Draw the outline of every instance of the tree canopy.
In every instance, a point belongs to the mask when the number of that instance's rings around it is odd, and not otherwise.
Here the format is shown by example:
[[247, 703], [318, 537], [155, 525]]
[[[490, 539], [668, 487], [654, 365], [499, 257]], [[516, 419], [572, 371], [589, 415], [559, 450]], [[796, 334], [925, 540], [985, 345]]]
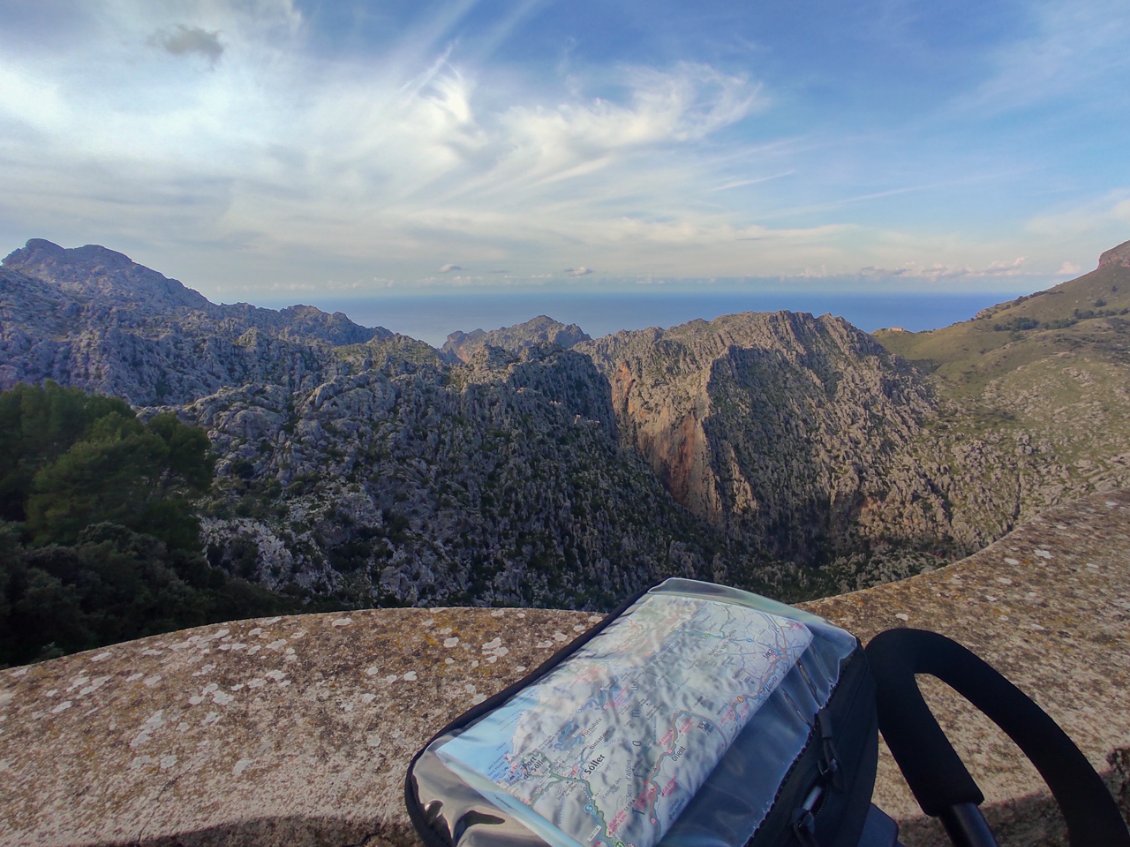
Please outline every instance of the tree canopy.
[[209, 566], [201, 551], [200, 528], [191, 502], [210, 490], [213, 463], [206, 434], [166, 413], [142, 422], [122, 400], [88, 394], [49, 383], [41, 387], [19, 386], [0, 395], [0, 665], [29, 661], [168, 630], [249, 615], [274, 613], [292, 607], [294, 603]]

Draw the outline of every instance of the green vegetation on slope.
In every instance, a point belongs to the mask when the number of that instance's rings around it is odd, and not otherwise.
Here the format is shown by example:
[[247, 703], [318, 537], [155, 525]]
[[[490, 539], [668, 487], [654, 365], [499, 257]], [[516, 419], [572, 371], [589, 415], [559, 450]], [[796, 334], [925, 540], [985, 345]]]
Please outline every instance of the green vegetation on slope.
[[[970, 320], [930, 332], [880, 331], [874, 335], [886, 347], [929, 372], [947, 408], [925, 435], [919, 450], [922, 463], [940, 460], [955, 472], [961, 490], [1006, 493], [1004, 501], [980, 503], [975, 513], [1004, 519], [1004, 530], [1047, 507], [1084, 492], [1124, 487], [1130, 483], [1130, 377], [1130, 242], [1106, 253], [1096, 270], [1056, 287], [986, 309]], [[999, 510], [1014, 499], [1014, 514]]]
[[165, 413], [142, 423], [123, 400], [88, 395], [50, 383], [40, 389], [22, 385], [0, 395], [0, 666], [41, 659], [137, 637], [210, 622], [289, 609], [294, 604], [208, 565], [201, 553], [198, 524], [190, 500], [206, 492], [211, 484], [212, 464], [206, 435]]
[[882, 330], [874, 335], [887, 349], [935, 372], [954, 398], [977, 397], [990, 383], [1058, 353], [1123, 364], [1130, 362], [1130, 269], [1111, 263], [1081, 277], [1049, 289], [983, 310], [974, 319], [931, 331], [916, 333]]

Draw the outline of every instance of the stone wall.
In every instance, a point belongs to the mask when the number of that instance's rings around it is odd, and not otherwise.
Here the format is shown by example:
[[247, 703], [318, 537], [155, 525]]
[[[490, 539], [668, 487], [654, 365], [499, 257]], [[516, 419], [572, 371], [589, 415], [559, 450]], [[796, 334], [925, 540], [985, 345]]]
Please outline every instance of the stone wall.
[[[455, 608], [378, 610], [245, 621], [181, 631], [0, 673], [0, 845], [415, 845], [416, 840], [403, 810], [402, 781], [408, 758], [447, 720], [525, 673], [599, 618], [585, 613], [536, 610]], [[1047, 513], [967, 560], [910, 580], [809, 604], [809, 608], [867, 639], [880, 629], [905, 625], [935, 629], [962, 641], [1006, 673], [1063, 725], [1098, 768], [1109, 775], [1126, 811], [1130, 801], [1130, 492], [1099, 495]], [[988, 816], [1010, 844], [1063, 843], [1062, 828], [1034, 773], [1002, 734], [936, 685], [928, 695], [986, 794]], [[907, 844], [943, 843], [932, 822], [923, 821], [884, 750], [874, 800], [901, 821]]]
[[[1101, 773], [1107, 774], [1121, 796], [1124, 818], [1130, 811], [1128, 792], [1130, 732], [1130, 491], [1097, 495], [1044, 513], [984, 550], [946, 568], [908, 580], [807, 604], [809, 609], [856, 633], [864, 642], [886, 627], [909, 626], [938, 631], [960, 641], [992, 664], [1030, 696], [1063, 727]], [[1063, 823], [1035, 770], [1001, 731], [940, 682], [926, 680], [922, 687], [939, 720], [986, 795], [986, 814], [1006, 845], [1067, 844]], [[933, 820], [923, 819], [885, 748], [881, 748], [880, 773], [875, 795], [877, 804], [903, 821], [907, 844], [950, 844]]]

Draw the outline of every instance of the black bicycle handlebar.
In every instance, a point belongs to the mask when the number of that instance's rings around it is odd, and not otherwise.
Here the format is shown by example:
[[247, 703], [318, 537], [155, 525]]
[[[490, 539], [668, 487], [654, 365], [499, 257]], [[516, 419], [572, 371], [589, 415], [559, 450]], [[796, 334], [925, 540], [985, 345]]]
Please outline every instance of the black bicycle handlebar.
[[980, 658], [956, 642], [933, 632], [911, 629], [894, 629], [878, 634], [865, 649], [877, 686], [878, 719], [881, 732], [922, 809], [930, 816], [946, 818], [955, 807], [978, 806], [985, 798], [941, 729], [918, 689], [915, 674], [930, 674], [951, 686], [1011, 737], [1042, 775], [1065, 817], [1071, 847], [1095, 844], [1130, 847], [1130, 834], [1106, 786], [1070, 738], [1038, 705]]

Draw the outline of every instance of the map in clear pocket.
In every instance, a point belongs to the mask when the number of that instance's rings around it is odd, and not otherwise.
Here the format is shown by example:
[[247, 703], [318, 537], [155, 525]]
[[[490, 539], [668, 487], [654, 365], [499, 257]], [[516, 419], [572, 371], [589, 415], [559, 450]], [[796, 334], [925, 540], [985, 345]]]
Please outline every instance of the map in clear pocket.
[[657, 843], [703, 783], [738, 734], [811, 643], [812, 635], [803, 623], [731, 603], [672, 595], [648, 594], [634, 608], [547, 675], [435, 751], [444, 762], [551, 844], [595, 847], [650, 847]]

